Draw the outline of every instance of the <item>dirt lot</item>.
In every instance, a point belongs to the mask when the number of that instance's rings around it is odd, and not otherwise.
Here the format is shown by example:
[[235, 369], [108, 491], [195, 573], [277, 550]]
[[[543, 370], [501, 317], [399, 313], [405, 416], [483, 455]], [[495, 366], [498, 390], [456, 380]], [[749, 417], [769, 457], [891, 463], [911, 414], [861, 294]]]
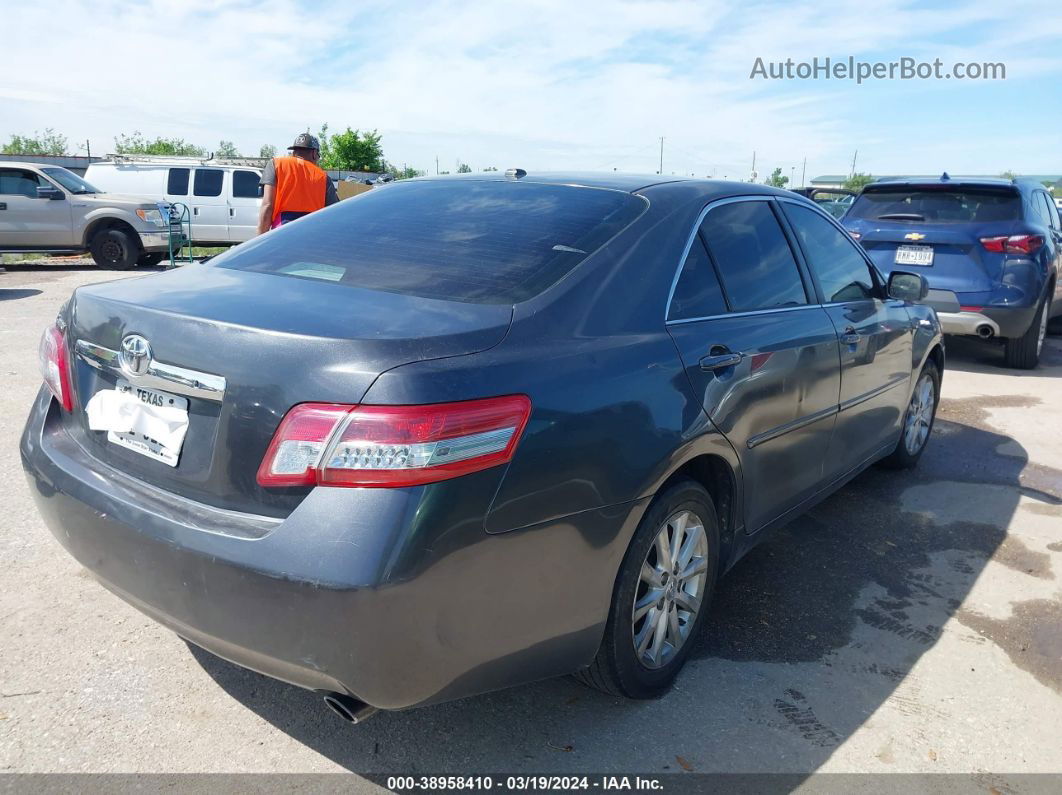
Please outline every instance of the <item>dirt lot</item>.
[[1003, 370], [998, 349], [950, 340], [939, 422], [919, 470], [903, 473], [873, 469], [751, 554], [724, 580], [699, 650], [670, 695], [653, 703], [623, 703], [564, 678], [421, 710], [380, 715], [354, 728], [327, 713], [314, 695], [246, 671], [190, 647], [100, 587], [54, 541], [35, 513], [18, 459], [17, 441], [28, 406], [39, 385], [36, 361], [37, 338], [73, 287], [126, 275], [89, 268], [9, 268], [0, 278], [1, 474], [5, 498], [0, 537], [5, 580], [0, 595], [0, 771], [142, 772], [351, 771], [356, 773], [597, 772], [966, 772], [1005, 792], [1017, 773], [1062, 771], [1062, 362], [1062, 340], [1049, 338], [1045, 365], [1031, 374]]

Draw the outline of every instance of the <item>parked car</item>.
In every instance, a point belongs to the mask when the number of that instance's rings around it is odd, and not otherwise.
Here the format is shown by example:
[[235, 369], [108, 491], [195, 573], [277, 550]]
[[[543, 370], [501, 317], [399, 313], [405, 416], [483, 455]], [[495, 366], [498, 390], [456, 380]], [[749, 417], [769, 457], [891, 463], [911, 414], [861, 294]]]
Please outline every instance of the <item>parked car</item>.
[[951, 179], [946, 173], [939, 178], [884, 180], [866, 186], [842, 221], [883, 272], [913, 268], [925, 275], [931, 289], [927, 301], [936, 309], [945, 334], [976, 335], [984, 339], [1003, 339], [1006, 365], [1026, 370], [1037, 367], [1049, 319], [1062, 315], [1058, 274], [1062, 264], [1062, 227], [1046, 190], [1036, 181], [992, 179]]
[[169, 203], [182, 203], [188, 206], [191, 218], [191, 239], [197, 246], [225, 246], [245, 242], [256, 235], [261, 192], [260, 183], [261, 169], [196, 158], [150, 158], [123, 157], [112, 161], [101, 161], [90, 164], [86, 172], [87, 179], [107, 190], [120, 190], [159, 197]]
[[848, 189], [838, 188], [803, 187], [801, 188], [792, 188], [793, 192], [803, 195], [813, 201], [836, 218], [841, 218], [848, 211], [857, 193]]
[[381, 186], [201, 263], [143, 278], [78, 288], [41, 342], [44, 381], [21, 439], [21, 454], [39, 509], [58, 540], [111, 590], [185, 638], [233, 662], [321, 693], [344, 718], [435, 702], [572, 672], [606, 692], [640, 699], [663, 693], [683, 665], [718, 578], [765, 536], [879, 460], [907, 468], [919, 461], [933, 424], [945, 359], [940, 330], [920, 275], [894, 271], [886, 282], [842, 227], [810, 201], [764, 185], [613, 175], [531, 175], [512, 169], [506, 174], [408, 180]]
[[[122, 269], [158, 263], [168, 252], [171, 219], [166, 209], [148, 196], [105, 193], [65, 168], [24, 162], [0, 162], [0, 252], [80, 253], [89, 252], [97, 264], [104, 267]], [[181, 232], [178, 224], [173, 231], [179, 240]]]

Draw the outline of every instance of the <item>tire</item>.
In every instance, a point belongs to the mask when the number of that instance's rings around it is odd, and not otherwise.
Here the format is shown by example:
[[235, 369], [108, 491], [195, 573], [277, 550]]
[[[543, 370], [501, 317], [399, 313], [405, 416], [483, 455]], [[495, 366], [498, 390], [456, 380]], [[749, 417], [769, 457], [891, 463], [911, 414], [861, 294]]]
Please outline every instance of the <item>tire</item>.
[[1050, 307], [1050, 294], [1041, 303], [1029, 327], [1021, 337], [1005, 339], [1004, 361], [1007, 367], [1030, 370], [1035, 368], [1038, 364], [1046, 333]]
[[90, 251], [93, 259], [99, 267], [121, 270], [127, 270], [136, 267], [138, 259], [141, 255], [139, 243], [127, 231], [112, 228], [100, 231], [93, 238], [90, 244]]
[[[896, 469], [908, 469], [916, 466], [927, 445], [931, 434], [940, 397], [940, 373], [934, 361], [928, 360], [920, 372], [905, 414], [900, 437], [893, 452], [881, 462], [884, 466]], [[927, 397], [924, 384], [928, 384], [931, 393]], [[914, 426], [917, 421], [918, 425], [917, 431]]]
[[143, 253], [136, 262], [137, 267], [152, 267], [158, 265], [160, 262], [169, 257], [168, 253], [164, 252]]
[[[591, 666], [574, 675], [581, 682], [611, 695], [637, 699], [657, 698], [667, 691], [684, 664], [709, 607], [718, 574], [720, 539], [719, 524], [714, 504], [708, 492], [693, 480], [682, 479], [661, 492], [643, 517], [633, 537], [616, 580], [612, 603], [601, 646]], [[668, 561], [661, 559], [657, 538], [661, 533], [671, 539], [685, 515], [679, 547], [691, 539], [686, 570], [692, 573], [684, 579], [674, 578], [675, 566], [664, 566]], [[664, 626], [662, 642], [657, 641], [657, 617], [662, 617]], [[640, 655], [634, 646], [638, 639], [644, 640], [645, 652]], [[643, 579], [643, 563], [654, 580]], [[656, 664], [651, 661], [654, 648], [659, 648]], [[671, 572], [662, 580], [661, 568]], [[643, 614], [634, 619], [636, 606]], [[684, 608], [695, 605], [694, 612]]]

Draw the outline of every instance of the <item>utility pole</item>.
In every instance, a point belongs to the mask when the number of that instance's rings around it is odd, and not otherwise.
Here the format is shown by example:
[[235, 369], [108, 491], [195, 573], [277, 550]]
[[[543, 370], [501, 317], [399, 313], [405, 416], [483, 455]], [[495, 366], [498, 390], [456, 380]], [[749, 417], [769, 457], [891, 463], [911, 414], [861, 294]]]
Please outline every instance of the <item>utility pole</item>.
[[752, 168], [750, 176], [750, 182], [755, 182], [757, 177], [756, 166], [756, 152], [754, 149], [752, 160]]
[[660, 138], [660, 152], [659, 167], [658, 174], [663, 175], [663, 156], [664, 138], [662, 135]]
[[791, 167], [791, 174], [789, 183], [790, 187], [794, 187], [795, 175], [795, 166]]
[[803, 160], [802, 175], [801, 185], [802, 189], [805, 185], [806, 169], [806, 155]]
[[436, 171], [436, 175], [439, 175], [439, 159], [437, 155], [435, 159]]
[[87, 156], [91, 161], [91, 147], [90, 140], [86, 138], [86, 146]]
[[850, 176], [854, 176], [856, 167], [856, 163], [858, 152], [856, 149], [853, 157]]

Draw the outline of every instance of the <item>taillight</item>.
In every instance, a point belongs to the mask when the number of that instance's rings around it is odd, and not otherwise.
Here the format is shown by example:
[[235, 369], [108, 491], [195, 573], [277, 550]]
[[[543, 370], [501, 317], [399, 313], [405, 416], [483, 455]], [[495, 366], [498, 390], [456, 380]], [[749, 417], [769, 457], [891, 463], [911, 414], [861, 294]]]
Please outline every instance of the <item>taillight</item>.
[[1045, 238], [1041, 235], [1033, 235], [996, 236], [979, 239], [982, 245], [987, 251], [1002, 253], [1010, 253], [1030, 255], [1039, 250], [1045, 244]]
[[531, 403], [526, 396], [509, 396], [479, 400], [416, 406], [353, 406], [330, 404], [300, 404], [291, 409], [280, 424], [259, 469], [257, 479], [262, 486], [323, 485], [357, 487], [394, 487], [418, 485], [444, 480], [510, 462], [530, 413]]
[[65, 411], [72, 411], [73, 403], [68, 360], [63, 334], [54, 324], [43, 332], [38, 346], [39, 367], [45, 383]]

